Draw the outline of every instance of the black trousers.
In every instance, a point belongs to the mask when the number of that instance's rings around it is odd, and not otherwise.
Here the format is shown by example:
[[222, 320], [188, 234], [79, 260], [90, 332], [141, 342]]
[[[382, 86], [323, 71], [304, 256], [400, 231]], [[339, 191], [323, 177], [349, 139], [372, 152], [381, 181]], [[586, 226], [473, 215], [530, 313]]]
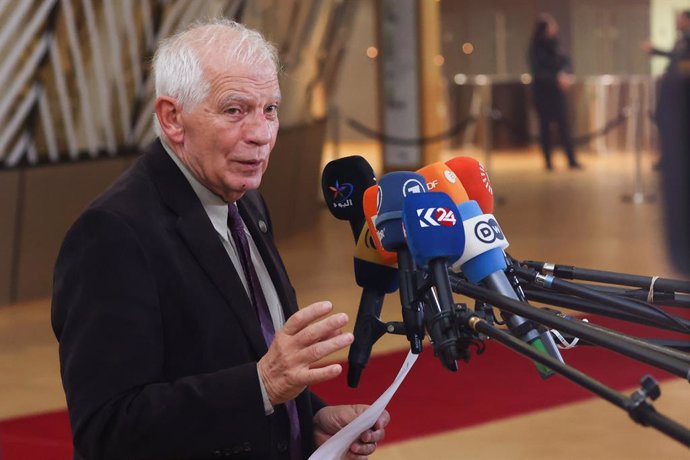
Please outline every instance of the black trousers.
[[556, 80], [535, 79], [533, 86], [533, 96], [535, 105], [539, 120], [540, 138], [541, 146], [547, 167], [551, 169], [551, 154], [552, 150], [551, 125], [555, 123], [558, 129], [561, 142], [568, 159], [569, 165], [574, 167], [577, 163], [567, 115], [565, 94], [558, 86]]

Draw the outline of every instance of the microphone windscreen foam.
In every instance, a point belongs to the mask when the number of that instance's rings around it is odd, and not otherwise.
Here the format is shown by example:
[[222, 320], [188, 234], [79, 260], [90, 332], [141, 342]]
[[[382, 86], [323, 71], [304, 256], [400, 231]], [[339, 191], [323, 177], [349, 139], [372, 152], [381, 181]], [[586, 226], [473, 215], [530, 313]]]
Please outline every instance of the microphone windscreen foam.
[[453, 261], [461, 257], [464, 249], [465, 235], [461, 217], [454, 202], [447, 194], [438, 192], [430, 192], [425, 194], [411, 195], [405, 199], [403, 211], [403, 220], [408, 246], [418, 266], [426, 268], [431, 260], [441, 258]]
[[493, 190], [488, 175], [480, 162], [470, 157], [459, 156], [447, 161], [446, 164], [457, 176], [462, 184], [470, 200], [476, 200], [481, 209], [484, 213], [493, 213], [494, 199]]
[[499, 270], [505, 270], [507, 266], [505, 254], [502, 248], [507, 246], [507, 241], [497, 222], [484, 214], [476, 201], [470, 200], [457, 206], [462, 219], [466, 238], [466, 251], [463, 257], [466, 261], [459, 260], [452, 269], [460, 268], [467, 279], [476, 285], [487, 276]]
[[446, 165], [440, 162], [436, 162], [419, 169], [417, 172], [425, 177], [429, 192], [441, 192], [445, 193], [457, 204], [464, 202], [468, 200], [468, 195], [456, 174]]
[[411, 172], [393, 172], [382, 176], [379, 182], [377, 202], [378, 208], [376, 223], [376, 228], [383, 248], [389, 251], [395, 251], [399, 248], [404, 247], [406, 243], [402, 228], [402, 211], [404, 199], [410, 195], [428, 192], [424, 177], [419, 174]]
[[323, 170], [321, 182], [323, 195], [329, 210], [336, 218], [353, 222], [363, 222], [362, 196], [365, 190], [369, 187], [376, 184], [376, 178], [373, 170], [368, 162], [362, 156], [350, 156], [330, 161]]
[[386, 294], [395, 292], [399, 286], [398, 282], [399, 278], [397, 269], [389, 266], [376, 264], [362, 259], [354, 258], [354, 268], [355, 278], [357, 285], [363, 288]]
[[374, 245], [380, 255], [383, 262], [387, 265], [397, 264], [397, 254], [394, 252], [386, 251], [382, 246], [376, 229], [375, 222], [377, 215], [377, 211], [378, 205], [377, 201], [378, 197], [378, 187], [374, 185], [366, 189], [363, 196], [363, 210], [369, 232]]

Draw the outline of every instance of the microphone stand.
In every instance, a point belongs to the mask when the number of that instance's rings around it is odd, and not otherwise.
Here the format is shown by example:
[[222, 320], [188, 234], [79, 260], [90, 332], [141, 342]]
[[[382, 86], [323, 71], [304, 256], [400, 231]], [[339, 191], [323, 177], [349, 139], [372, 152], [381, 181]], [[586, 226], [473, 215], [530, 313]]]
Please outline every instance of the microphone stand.
[[[660, 389], [654, 380], [649, 376], [643, 377], [641, 387], [629, 397], [613, 389], [590, 377], [578, 370], [534, 349], [508, 333], [491, 325], [467, 309], [460, 314], [463, 323], [476, 332], [487, 336], [523, 355], [548, 367], [560, 375], [588, 390], [626, 411], [635, 422], [644, 426], [650, 426], [690, 448], [690, 430], [657, 411], [648, 399], [655, 400], [660, 396]], [[490, 291], [480, 288], [476, 289], [494, 294]], [[508, 298], [504, 297], [514, 303], [520, 303]], [[476, 287], [467, 282], [468, 286]]]
[[[690, 341], [671, 339], [645, 338], [640, 338], [641, 341], [658, 346], [685, 352], [690, 351]], [[566, 333], [560, 333], [564, 340], [570, 342], [578, 338]], [[585, 340], [579, 340], [576, 346], [597, 346], [594, 344], [590, 343]]]
[[633, 338], [600, 327], [594, 328], [586, 323], [579, 321], [567, 320], [552, 313], [537, 309], [529, 305], [498, 294], [492, 291], [472, 284], [455, 276], [451, 281], [453, 291], [493, 305], [500, 309], [528, 318], [552, 328], [562, 330], [595, 344], [602, 346], [618, 353], [659, 368], [690, 381], [690, 366], [684, 359], [680, 359], [654, 349], [650, 345]]
[[606, 285], [583, 283], [576, 283], [580, 286], [586, 287], [593, 290], [608, 294], [652, 304], [669, 307], [690, 308], [690, 295], [686, 294], [678, 294], [670, 292], [654, 292], [652, 302], [648, 302], [649, 292], [642, 289], [634, 289], [634, 290]]
[[656, 280], [652, 277], [606, 271], [535, 261], [523, 261], [520, 265], [525, 265], [540, 272], [553, 275], [560, 278], [632, 286], [649, 290], [651, 287], [654, 293], [657, 290], [665, 292], [681, 292], [690, 293], [690, 282], [680, 280], [660, 278], [656, 278]]
[[600, 303], [584, 300], [573, 296], [561, 294], [543, 289], [538, 287], [523, 287], [523, 290], [528, 300], [539, 302], [580, 311], [587, 313], [600, 315], [657, 328], [679, 332], [688, 333], [686, 327], [690, 327], [690, 321], [684, 318], [674, 316], [676, 321], [672, 321], [665, 316], [653, 310], [642, 313], [632, 313], [612, 308]]
[[527, 281], [548, 289], [553, 289], [563, 293], [575, 295], [581, 297], [598, 302], [607, 304], [611, 307], [622, 312], [628, 312], [644, 316], [653, 311], [659, 314], [681, 326], [686, 333], [690, 333], [690, 327], [659, 308], [648, 304], [608, 295], [581, 286], [577, 284], [562, 280], [551, 275], [542, 275], [533, 270], [520, 267], [513, 267], [515, 274], [519, 277]]
[[[467, 349], [474, 339], [489, 337], [522, 355], [549, 368], [560, 375], [626, 411], [635, 422], [643, 426], [650, 426], [690, 448], [690, 430], [657, 411], [650, 401], [656, 400], [661, 394], [658, 384], [651, 376], [642, 377], [640, 389], [627, 396], [609, 387], [578, 370], [537, 350], [508, 333], [495, 327], [478, 315], [487, 316], [485, 312], [475, 312], [462, 305], [457, 305], [440, 316], [455, 321], [458, 333], [457, 346], [448, 347], [458, 352], [459, 357], [469, 362], [469, 354]], [[611, 331], [607, 329], [572, 320], [565, 319], [479, 286], [474, 285], [456, 276], [451, 276], [449, 280], [453, 291], [552, 327], [566, 331], [593, 344], [597, 344], [681, 376], [690, 380], [690, 366], [683, 362], [687, 359], [687, 355]], [[405, 324], [401, 322], [390, 322], [385, 324], [386, 332], [406, 335]], [[431, 288], [425, 285], [428, 289], [427, 294], [433, 295]], [[433, 312], [435, 321], [440, 312]]]

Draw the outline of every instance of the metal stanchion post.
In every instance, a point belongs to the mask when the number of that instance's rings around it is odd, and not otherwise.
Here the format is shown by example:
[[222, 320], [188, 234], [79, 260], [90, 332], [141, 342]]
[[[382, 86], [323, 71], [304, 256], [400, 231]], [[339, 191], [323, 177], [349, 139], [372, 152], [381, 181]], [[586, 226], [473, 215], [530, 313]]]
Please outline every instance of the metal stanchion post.
[[[486, 80], [481, 82], [480, 84], [485, 84], [485, 88], [484, 119], [485, 123], [484, 138], [484, 168], [488, 176], [492, 179], [492, 161], [493, 139], [493, 122], [501, 118], [501, 113], [493, 108], [493, 81], [488, 77]], [[494, 201], [495, 205], [501, 205], [505, 203], [505, 199], [498, 195], [494, 195]]]
[[484, 119], [485, 123], [484, 136], [484, 166], [487, 173], [491, 178], [492, 164], [492, 154], [491, 156], [493, 145], [493, 112], [492, 89], [492, 85], [490, 81], [488, 81], [485, 87]]
[[336, 159], [340, 158], [340, 115], [338, 107], [334, 105], [330, 105], [328, 109], [328, 114], [330, 130], [330, 137], [333, 144], [333, 158]]
[[644, 193], [642, 170], [642, 158], [641, 139], [639, 126], [641, 105], [639, 96], [641, 84], [638, 78], [631, 78], [630, 83], [630, 110], [629, 115], [631, 118], [631, 128], [628, 133], [628, 147], [632, 143], [634, 158], [633, 193], [622, 196], [623, 202], [630, 202], [634, 204], [639, 204], [652, 202], [656, 199], [655, 195], [647, 194]]

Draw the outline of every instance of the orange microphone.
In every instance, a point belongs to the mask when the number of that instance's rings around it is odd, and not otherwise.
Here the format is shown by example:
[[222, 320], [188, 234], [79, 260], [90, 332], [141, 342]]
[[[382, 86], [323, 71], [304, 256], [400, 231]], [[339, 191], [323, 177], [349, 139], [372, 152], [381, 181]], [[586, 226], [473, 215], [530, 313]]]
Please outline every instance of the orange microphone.
[[494, 199], [493, 190], [488, 176], [482, 164], [475, 159], [470, 157], [458, 156], [444, 163], [456, 174], [467, 193], [469, 199], [477, 201], [483, 213], [488, 214], [493, 213], [494, 203]]
[[453, 201], [456, 205], [464, 202], [469, 199], [468, 194], [465, 190], [460, 180], [454, 172], [446, 164], [439, 162], [435, 162], [420, 169], [416, 172], [421, 175], [426, 179], [429, 192], [443, 192], [450, 196]]
[[364, 214], [371, 239], [384, 265], [397, 265], [397, 254], [383, 249], [375, 224], [378, 211], [378, 185], [372, 185], [364, 191], [363, 198], [363, 208]]

